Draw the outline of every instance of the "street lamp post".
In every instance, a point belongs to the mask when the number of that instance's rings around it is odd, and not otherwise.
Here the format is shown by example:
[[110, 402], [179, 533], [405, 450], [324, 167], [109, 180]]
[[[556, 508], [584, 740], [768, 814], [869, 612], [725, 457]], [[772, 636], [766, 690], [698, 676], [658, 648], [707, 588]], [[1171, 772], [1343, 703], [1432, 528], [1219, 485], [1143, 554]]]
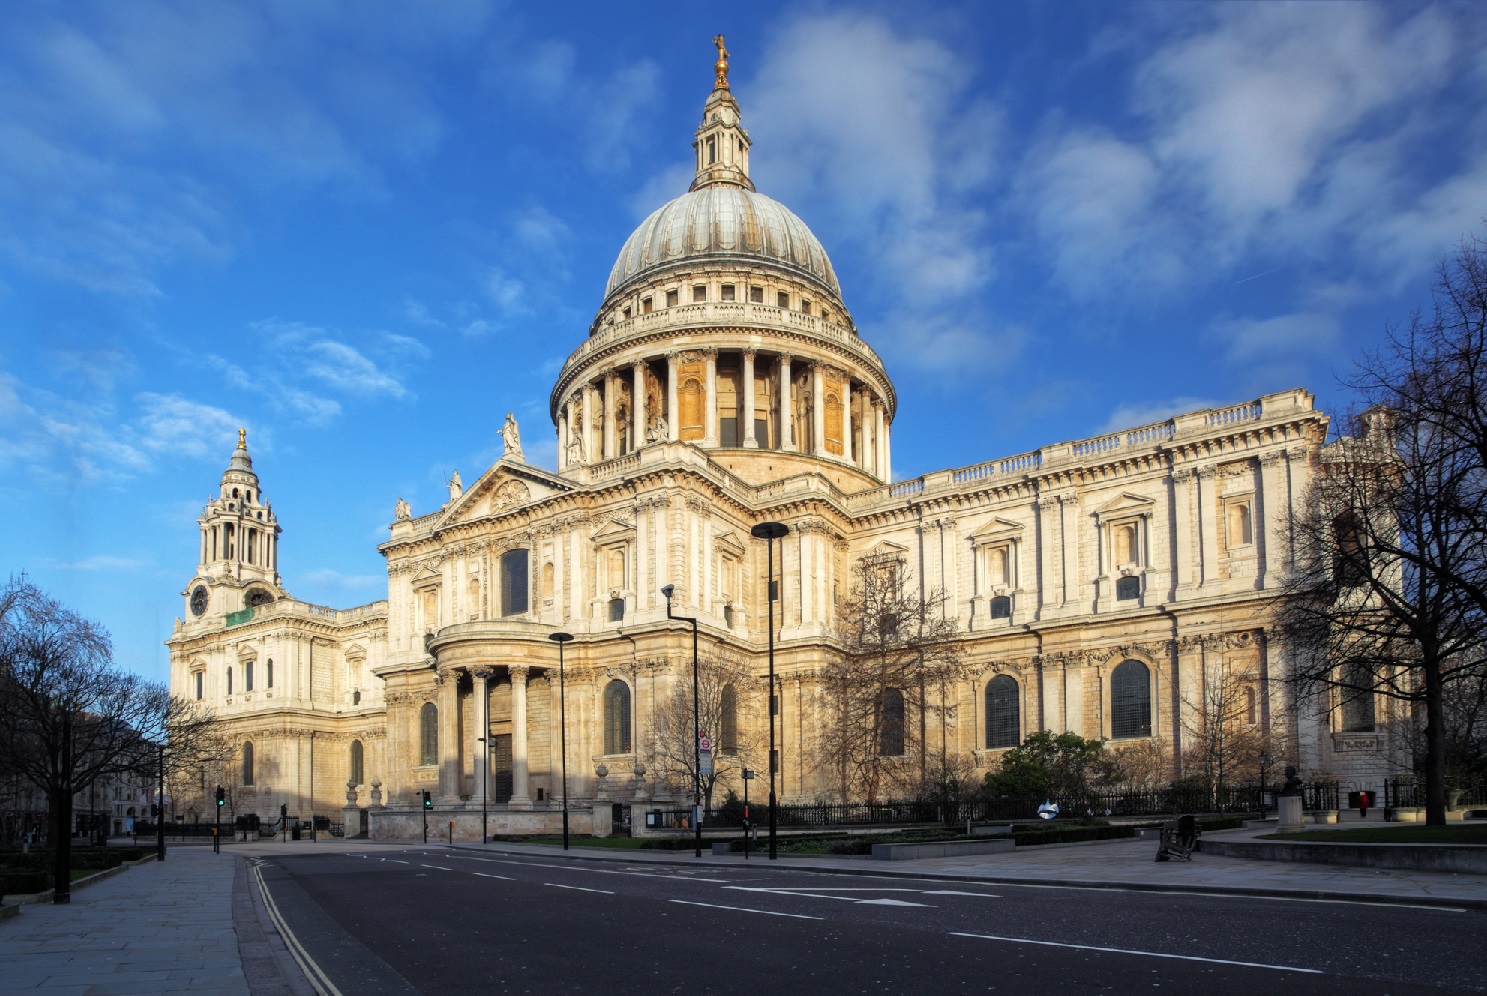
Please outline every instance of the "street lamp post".
[[[488, 843], [488, 817], [487, 784], [489, 780], [490, 746], [488, 739], [490, 731], [487, 727], [486, 732], [488, 736], [476, 738], [482, 745], [484, 754], [481, 767], [482, 773], [482, 844]], [[488, 688], [486, 694], [489, 695]]]
[[164, 861], [166, 855], [164, 825], [165, 812], [164, 807], [164, 776], [163, 765], [164, 745], [160, 743], [157, 747], [157, 772], [158, 776], [156, 829], [157, 841], [157, 861]]
[[702, 846], [701, 823], [701, 740], [702, 732], [700, 722], [698, 665], [698, 620], [694, 617], [675, 616], [672, 612], [672, 600], [674, 585], [668, 584], [660, 590], [666, 600], [667, 618], [689, 622], [692, 628], [692, 666], [694, 713], [694, 801], [692, 817], [695, 839], [695, 856], [700, 859]]
[[569, 810], [568, 787], [566, 772], [566, 726], [565, 703], [564, 654], [564, 644], [573, 640], [573, 635], [565, 632], [550, 633], [549, 639], [559, 646], [560, 694], [560, 738], [562, 797], [563, 850], [569, 850]]
[[767, 539], [768, 557], [767, 588], [768, 618], [769, 739], [769, 859], [777, 860], [777, 816], [776, 773], [777, 767], [776, 734], [775, 728], [778, 701], [776, 697], [774, 644], [775, 640], [774, 605], [777, 595], [774, 568], [773, 548], [774, 540], [784, 537], [790, 530], [782, 523], [770, 521], [756, 524], [750, 531], [753, 537]]

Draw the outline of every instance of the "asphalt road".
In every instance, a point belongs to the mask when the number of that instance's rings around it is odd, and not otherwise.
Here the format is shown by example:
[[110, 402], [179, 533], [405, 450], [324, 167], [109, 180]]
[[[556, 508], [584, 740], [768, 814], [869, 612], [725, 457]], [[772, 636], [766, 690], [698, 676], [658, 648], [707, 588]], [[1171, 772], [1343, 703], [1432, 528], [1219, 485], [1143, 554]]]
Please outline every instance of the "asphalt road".
[[1487, 991], [1487, 913], [1349, 903], [960, 883], [814, 874], [777, 865], [677, 867], [494, 853], [478, 854], [430, 846], [269, 858], [257, 869], [294, 939], [332, 985], [343, 993], [637, 993], [942, 993], [1051, 991], [1285, 994]]

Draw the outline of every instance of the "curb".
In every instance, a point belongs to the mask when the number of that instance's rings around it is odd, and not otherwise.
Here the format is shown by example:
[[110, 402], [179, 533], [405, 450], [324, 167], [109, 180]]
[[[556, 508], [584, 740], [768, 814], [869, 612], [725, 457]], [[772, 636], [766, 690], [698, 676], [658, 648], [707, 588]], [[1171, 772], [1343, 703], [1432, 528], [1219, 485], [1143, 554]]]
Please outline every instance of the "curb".
[[[1134, 882], [1098, 882], [1052, 879], [1031, 880], [1004, 876], [971, 876], [960, 874], [921, 872], [892, 868], [844, 868], [812, 866], [792, 863], [788, 870], [830, 875], [907, 879], [1020, 886], [1175, 894], [1235, 896], [1252, 898], [1309, 900], [1398, 906], [1403, 905], [1487, 911], [1487, 899], [1458, 899], [1373, 893], [1344, 893], [1321, 890], [1290, 890], [1255, 888], [1239, 886], [1207, 886]], [[491, 847], [439, 844], [442, 848], [480, 853], [498, 853], [515, 856], [533, 856], [532, 852], [503, 850]], [[643, 859], [640, 863], [676, 867], [698, 867], [697, 859], [683, 861], [664, 857]], [[604, 855], [576, 855], [571, 849], [566, 855], [569, 859], [600, 862], [626, 859]], [[782, 866], [763, 864], [757, 870], [773, 870]], [[797, 856], [793, 861], [810, 861], [810, 856]], [[725, 867], [733, 868], [731, 860]]]
[[[70, 886], [71, 890], [76, 890], [122, 873], [127, 870], [154, 860], [152, 856], [124, 862], [112, 868], [102, 870], [71, 882]], [[0, 907], [0, 919], [18, 915], [21, 906], [48, 903], [54, 898], [55, 888], [38, 893], [7, 897], [18, 900], [15, 905]]]

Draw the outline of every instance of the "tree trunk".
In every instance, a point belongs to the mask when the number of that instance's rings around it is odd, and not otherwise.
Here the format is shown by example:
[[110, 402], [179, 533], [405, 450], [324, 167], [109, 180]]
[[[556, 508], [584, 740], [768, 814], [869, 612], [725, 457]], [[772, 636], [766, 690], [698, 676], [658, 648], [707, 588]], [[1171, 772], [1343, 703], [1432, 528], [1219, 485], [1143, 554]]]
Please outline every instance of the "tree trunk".
[[54, 903], [65, 904], [70, 902], [70, 870], [72, 826], [72, 798], [70, 792], [58, 791], [52, 795], [51, 806], [52, 818], [49, 832], [53, 855]]
[[1425, 662], [1426, 742], [1426, 824], [1442, 826], [1446, 824], [1445, 768], [1445, 735], [1442, 679], [1439, 660], [1429, 659]]

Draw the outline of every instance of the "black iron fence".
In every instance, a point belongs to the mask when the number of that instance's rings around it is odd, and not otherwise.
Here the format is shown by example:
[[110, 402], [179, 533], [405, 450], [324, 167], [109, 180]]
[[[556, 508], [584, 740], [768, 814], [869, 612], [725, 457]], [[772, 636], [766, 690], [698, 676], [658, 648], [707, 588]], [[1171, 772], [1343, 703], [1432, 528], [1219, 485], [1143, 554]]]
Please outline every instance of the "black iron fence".
[[[1406, 808], [1424, 808], [1426, 804], [1426, 787], [1423, 781], [1411, 778], [1386, 780], [1383, 803], [1387, 809]], [[1446, 794], [1447, 807], [1455, 809], [1476, 808], [1487, 808], [1487, 783], [1464, 789], [1448, 788]]]

